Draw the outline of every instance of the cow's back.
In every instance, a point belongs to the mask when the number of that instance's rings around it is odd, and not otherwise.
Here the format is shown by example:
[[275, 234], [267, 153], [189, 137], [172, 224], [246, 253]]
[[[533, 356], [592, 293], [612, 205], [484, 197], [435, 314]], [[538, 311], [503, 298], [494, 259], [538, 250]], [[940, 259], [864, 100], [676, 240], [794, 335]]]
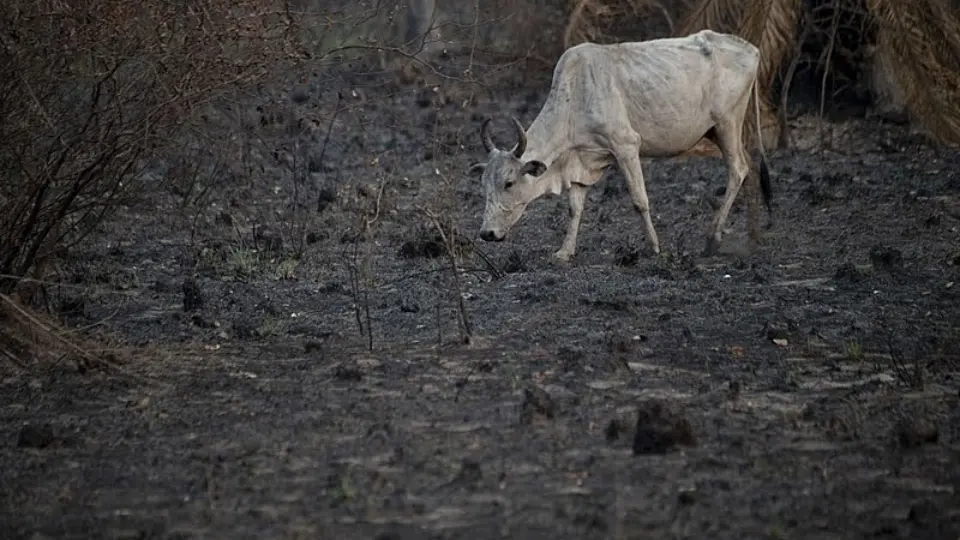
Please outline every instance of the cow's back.
[[755, 45], [736, 35], [719, 33], [707, 29], [687, 37], [692, 39], [700, 46], [701, 50], [711, 58], [718, 67], [741, 74], [743, 78], [752, 81], [759, 65], [760, 51]]
[[644, 152], [651, 156], [676, 154], [690, 148], [725, 114], [741, 101], [755, 80], [760, 53], [755, 46], [736, 36], [705, 30], [689, 36], [607, 45], [585, 43], [566, 50], [555, 70], [552, 95], [572, 105], [580, 132], [602, 129], [618, 130], [628, 127], [644, 140]]
[[720, 33], [710, 30], [704, 30], [687, 36], [656, 39], [642, 42], [628, 42], [611, 45], [594, 45], [580, 53], [590, 55], [593, 62], [607, 65], [614, 70], [626, 81], [637, 75], [655, 76], [668, 74], [672, 71], [682, 72], [703, 82], [727, 72], [738, 74], [745, 81], [752, 81], [759, 63], [759, 49], [749, 42], [735, 35]]

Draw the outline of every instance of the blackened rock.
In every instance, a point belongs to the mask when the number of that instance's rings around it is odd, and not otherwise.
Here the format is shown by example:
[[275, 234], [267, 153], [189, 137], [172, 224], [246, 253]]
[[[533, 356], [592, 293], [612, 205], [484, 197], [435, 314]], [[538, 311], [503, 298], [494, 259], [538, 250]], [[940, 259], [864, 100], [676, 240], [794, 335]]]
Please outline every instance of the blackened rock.
[[673, 409], [662, 400], [652, 399], [638, 405], [636, 431], [633, 444], [633, 451], [635, 455], [650, 454], [664, 454], [678, 445], [694, 446], [696, 443], [689, 420], [680, 412]]

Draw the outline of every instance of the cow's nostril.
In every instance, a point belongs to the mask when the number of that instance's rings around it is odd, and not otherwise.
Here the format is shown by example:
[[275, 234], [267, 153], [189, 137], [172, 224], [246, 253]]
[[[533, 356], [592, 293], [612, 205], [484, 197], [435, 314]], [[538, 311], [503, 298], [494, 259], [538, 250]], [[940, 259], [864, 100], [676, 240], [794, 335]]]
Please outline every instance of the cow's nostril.
[[480, 232], [480, 238], [485, 241], [493, 241], [497, 238], [496, 237], [493, 231], [487, 230], [485, 230]]

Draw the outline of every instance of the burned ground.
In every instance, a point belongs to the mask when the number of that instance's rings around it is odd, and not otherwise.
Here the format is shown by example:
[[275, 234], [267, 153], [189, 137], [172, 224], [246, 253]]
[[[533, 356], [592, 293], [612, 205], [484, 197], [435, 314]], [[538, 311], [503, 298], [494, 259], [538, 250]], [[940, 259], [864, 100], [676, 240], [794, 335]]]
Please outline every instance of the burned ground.
[[[483, 202], [477, 182], [462, 171], [481, 158], [478, 130], [481, 117], [513, 113], [529, 125], [549, 87], [549, 73], [518, 74], [518, 69], [491, 73], [478, 90], [442, 80], [390, 86], [319, 73], [240, 108], [223, 106], [209, 129], [224, 129], [224, 148], [189, 145], [153, 170], [141, 203], [125, 209], [63, 267], [69, 283], [47, 289], [48, 304], [74, 326], [98, 325], [135, 347], [133, 358], [112, 369], [79, 369], [68, 361], [25, 370], [6, 363], [1, 370], [0, 529], [4, 538], [88, 537], [109, 538], [956, 538], [960, 531], [960, 413], [959, 408], [960, 154], [930, 144], [902, 127], [861, 119], [826, 126], [833, 150], [814, 119], [798, 117], [799, 149], [772, 153], [776, 219], [758, 252], [742, 250], [745, 210], [738, 204], [724, 256], [699, 257], [725, 168], [714, 158], [659, 160], [644, 164], [656, 224], [665, 254], [653, 258], [615, 170], [590, 194], [576, 258], [568, 265], [551, 262], [567, 221], [565, 197], [535, 202], [504, 244], [474, 242]], [[454, 246], [459, 271], [454, 279], [447, 245]], [[501, 145], [512, 133], [499, 121]], [[473, 333], [469, 344], [462, 344], [462, 325]]]

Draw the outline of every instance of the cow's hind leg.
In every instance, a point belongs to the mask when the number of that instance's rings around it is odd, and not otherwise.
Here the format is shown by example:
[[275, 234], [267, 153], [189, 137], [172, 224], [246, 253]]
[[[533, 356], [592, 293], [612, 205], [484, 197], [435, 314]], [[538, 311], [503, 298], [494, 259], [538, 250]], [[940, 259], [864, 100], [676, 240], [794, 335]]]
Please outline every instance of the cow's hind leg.
[[637, 139], [631, 144], [615, 145], [613, 152], [625, 177], [627, 186], [635, 209], [641, 216], [644, 222], [646, 236], [654, 253], [659, 254], [660, 250], [658, 237], [652, 222], [649, 200], [645, 187], [645, 183], [639, 156], [640, 148], [639, 136], [633, 138]]
[[[724, 121], [718, 123], [710, 135], [719, 147], [723, 155], [728, 172], [726, 189], [723, 202], [716, 215], [711, 229], [708, 233], [705, 251], [707, 255], [716, 253], [720, 246], [723, 231], [732, 207], [741, 187], [749, 172], [749, 162], [746, 156], [742, 141], [740, 122]], [[748, 206], [752, 202], [748, 200]]]
[[557, 251], [554, 255], [559, 260], [566, 261], [570, 259], [576, 252], [577, 239], [588, 187], [580, 184], [573, 183], [570, 187], [569, 192], [570, 213], [568, 227], [561, 249]]

